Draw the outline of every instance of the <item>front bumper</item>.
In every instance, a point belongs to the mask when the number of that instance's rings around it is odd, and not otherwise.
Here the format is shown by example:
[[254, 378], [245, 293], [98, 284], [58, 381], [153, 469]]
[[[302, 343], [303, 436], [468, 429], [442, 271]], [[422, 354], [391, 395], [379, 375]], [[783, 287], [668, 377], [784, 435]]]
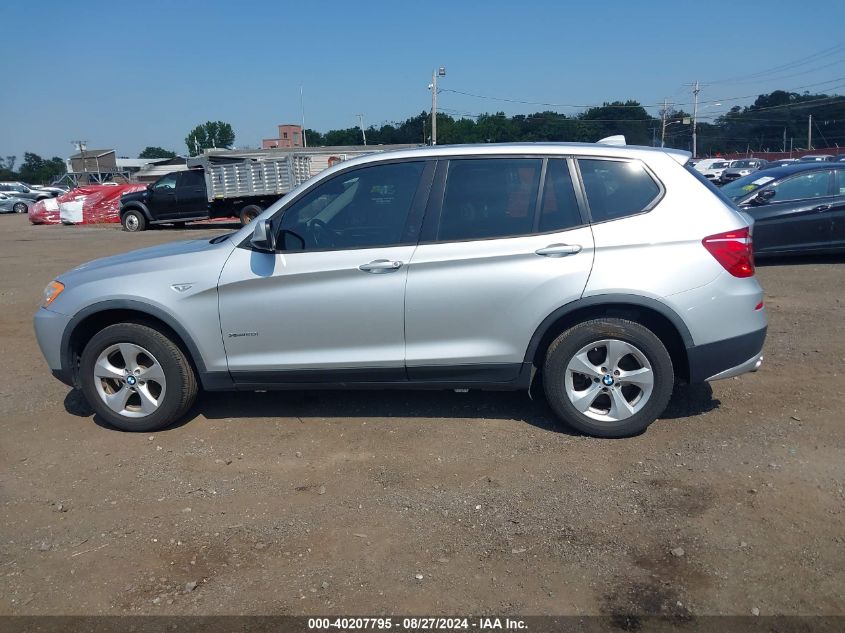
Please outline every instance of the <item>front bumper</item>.
[[766, 335], [767, 328], [765, 328], [735, 337], [693, 347], [687, 349], [690, 373], [690, 383], [696, 383], [724, 379], [757, 370], [762, 362], [762, 350]]
[[64, 375], [65, 371], [62, 366], [62, 338], [71, 317], [43, 308], [39, 308], [34, 317], [33, 323], [37, 340], [42, 353], [54, 375], [64, 382], [69, 382]]

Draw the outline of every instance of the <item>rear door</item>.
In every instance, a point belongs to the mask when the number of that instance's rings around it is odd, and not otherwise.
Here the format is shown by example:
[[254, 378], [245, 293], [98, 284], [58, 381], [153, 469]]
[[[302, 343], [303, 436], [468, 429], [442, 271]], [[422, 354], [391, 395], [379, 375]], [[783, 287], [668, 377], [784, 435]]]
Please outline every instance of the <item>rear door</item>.
[[406, 364], [410, 380], [510, 381], [517, 378], [531, 337], [544, 318], [557, 308], [580, 297], [587, 282], [593, 259], [593, 234], [584, 219], [573, 184], [574, 165], [567, 158], [493, 157], [489, 158], [456, 158], [440, 161], [420, 243], [411, 260], [405, 300]]
[[831, 236], [831, 213], [834, 203], [832, 170], [812, 169], [764, 186], [755, 192], [755, 197], [763, 191], [773, 190], [772, 197], [763, 203], [751, 205], [749, 200], [743, 201], [742, 206], [755, 220], [754, 233], [755, 253], [774, 253], [804, 250], [816, 250], [828, 247]]
[[179, 172], [176, 191], [179, 215], [185, 217], [205, 217], [208, 212], [208, 202], [205, 182], [204, 171], [200, 169], [193, 169]]

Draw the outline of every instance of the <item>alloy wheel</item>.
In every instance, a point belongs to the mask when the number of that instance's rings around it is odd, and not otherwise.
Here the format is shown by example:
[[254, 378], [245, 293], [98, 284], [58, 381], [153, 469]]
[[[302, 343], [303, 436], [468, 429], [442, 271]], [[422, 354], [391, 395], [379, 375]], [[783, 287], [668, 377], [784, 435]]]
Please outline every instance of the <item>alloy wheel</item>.
[[653, 392], [655, 376], [651, 364], [643, 352], [630, 343], [617, 339], [603, 339], [582, 347], [568, 362], [565, 374], [565, 392], [573, 406], [581, 413], [593, 419], [608, 422], [617, 422], [633, 416], [645, 406]]
[[166, 390], [166, 379], [162, 366], [150, 352], [142, 347], [131, 343], [117, 343], [109, 346], [101, 352], [94, 366], [94, 381], [97, 394], [110, 409], [119, 415], [131, 418], [142, 418], [154, 413], [163, 402]]

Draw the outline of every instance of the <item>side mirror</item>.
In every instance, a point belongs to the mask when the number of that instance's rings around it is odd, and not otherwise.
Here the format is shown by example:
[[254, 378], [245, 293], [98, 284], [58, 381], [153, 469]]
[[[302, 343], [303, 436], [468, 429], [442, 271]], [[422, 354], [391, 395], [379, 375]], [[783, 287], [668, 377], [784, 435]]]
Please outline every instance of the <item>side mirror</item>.
[[767, 203], [770, 199], [774, 197], [776, 192], [774, 189], [764, 189], [759, 191], [753, 199], [753, 202], [757, 204], [763, 204]]
[[253, 235], [251, 239], [252, 246], [257, 250], [264, 252], [276, 252], [276, 243], [275, 234], [273, 230], [271, 220], [267, 219], [262, 222], [254, 222]]

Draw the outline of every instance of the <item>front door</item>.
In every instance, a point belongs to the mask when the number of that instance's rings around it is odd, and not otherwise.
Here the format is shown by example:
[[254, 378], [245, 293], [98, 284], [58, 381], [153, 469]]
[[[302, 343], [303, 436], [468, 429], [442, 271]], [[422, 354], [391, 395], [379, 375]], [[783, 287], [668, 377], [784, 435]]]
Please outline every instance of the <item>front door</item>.
[[278, 253], [257, 252], [245, 244], [235, 250], [223, 269], [219, 283], [220, 322], [230, 371], [238, 385], [338, 382], [349, 380], [404, 380], [404, 294], [409, 262], [416, 246], [434, 163], [414, 161], [385, 163], [347, 169], [319, 183], [281, 209], [272, 221], [278, 244]]
[[441, 161], [432, 199], [427, 216], [423, 237], [411, 261], [406, 294], [406, 363], [410, 380], [502, 382], [517, 379], [532, 334], [544, 318], [561, 305], [579, 298], [586, 285], [593, 259], [593, 234], [581, 213], [573, 185], [574, 163], [564, 158], [470, 158]]
[[153, 221], [165, 220], [176, 214], [178, 209], [176, 190], [177, 179], [178, 173], [174, 172], [166, 175], [161, 178], [152, 185], [150, 189], [150, 195], [147, 206]]

